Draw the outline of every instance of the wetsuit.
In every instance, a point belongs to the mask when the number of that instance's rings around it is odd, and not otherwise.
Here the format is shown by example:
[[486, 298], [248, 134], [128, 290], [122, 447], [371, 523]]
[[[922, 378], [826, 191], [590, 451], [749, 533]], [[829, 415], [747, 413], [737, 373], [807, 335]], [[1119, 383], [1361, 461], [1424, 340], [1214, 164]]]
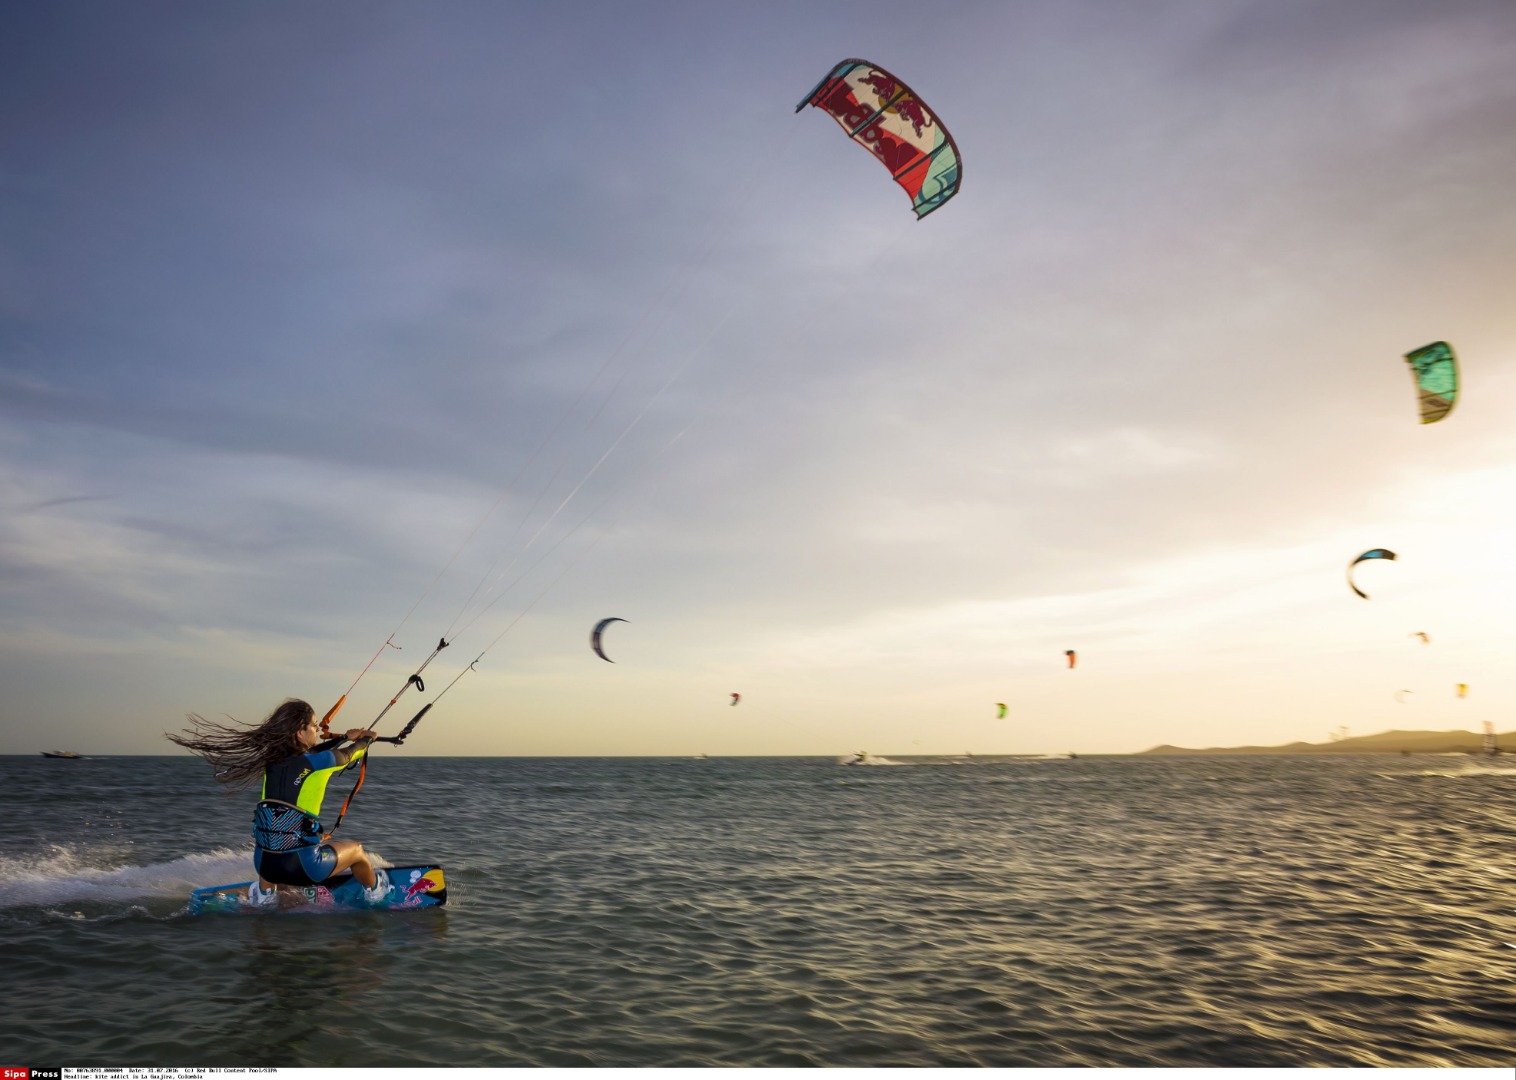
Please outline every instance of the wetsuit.
[[323, 842], [319, 814], [329, 780], [365, 755], [368, 746], [360, 744], [348, 754], [339, 754], [335, 749], [343, 740], [339, 737], [267, 766], [261, 796], [254, 813], [255, 867], [262, 879], [277, 884], [312, 886], [330, 877], [338, 861], [334, 847]]

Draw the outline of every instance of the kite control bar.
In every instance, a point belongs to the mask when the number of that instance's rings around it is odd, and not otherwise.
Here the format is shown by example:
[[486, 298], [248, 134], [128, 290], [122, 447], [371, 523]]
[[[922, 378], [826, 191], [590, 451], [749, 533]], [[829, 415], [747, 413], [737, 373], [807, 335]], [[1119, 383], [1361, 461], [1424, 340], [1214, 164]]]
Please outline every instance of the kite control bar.
[[430, 709], [434, 703], [427, 703], [417, 713], [401, 730], [395, 737], [376, 737], [372, 741], [399, 745], [403, 744], [407, 736], [412, 732], [419, 722]]

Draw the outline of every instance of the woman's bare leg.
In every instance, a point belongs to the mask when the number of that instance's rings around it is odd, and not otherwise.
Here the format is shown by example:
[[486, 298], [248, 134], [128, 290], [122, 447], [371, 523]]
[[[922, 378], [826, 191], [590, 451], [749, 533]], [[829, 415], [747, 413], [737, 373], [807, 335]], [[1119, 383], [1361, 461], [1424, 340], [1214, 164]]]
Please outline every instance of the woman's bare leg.
[[333, 872], [333, 876], [344, 870], [351, 869], [355, 878], [366, 888], [373, 888], [377, 882], [374, 868], [361, 843], [356, 841], [330, 841], [330, 845], [337, 855], [337, 862]]

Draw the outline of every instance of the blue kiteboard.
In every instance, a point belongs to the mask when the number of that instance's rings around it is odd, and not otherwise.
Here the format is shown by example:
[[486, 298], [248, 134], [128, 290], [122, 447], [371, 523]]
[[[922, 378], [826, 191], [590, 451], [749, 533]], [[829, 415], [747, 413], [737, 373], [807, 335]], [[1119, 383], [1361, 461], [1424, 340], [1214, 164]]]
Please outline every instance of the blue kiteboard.
[[251, 881], [198, 889], [191, 893], [187, 913], [191, 915], [220, 912], [239, 912], [243, 913], [332, 910], [355, 911], [410, 910], [443, 906], [446, 902], [447, 890], [442, 868], [434, 866], [387, 867], [392, 889], [378, 903], [365, 900], [363, 887], [347, 870], [316, 886], [279, 886], [275, 905], [255, 905], [248, 900]]

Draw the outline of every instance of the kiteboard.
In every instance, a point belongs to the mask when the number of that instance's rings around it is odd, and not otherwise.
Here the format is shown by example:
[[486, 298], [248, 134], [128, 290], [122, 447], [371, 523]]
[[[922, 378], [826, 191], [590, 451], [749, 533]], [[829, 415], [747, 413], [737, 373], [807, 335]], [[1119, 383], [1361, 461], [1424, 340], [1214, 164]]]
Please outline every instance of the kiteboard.
[[443, 906], [446, 902], [447, 890], [442, 868], [434, 866], [387, 867], [392, 888], [384, 898], [376, 902], [366, 901], [363, 887], [347, 870], [316, 886], [279, 886], [276, 904], [263, 905], [251, 903], [249, 896], [251, 881], [197, 889], [191, 894], [187, 913], [191, 915], [226, 912], [238, 913], [335, 910], [367, 911], [408, 910]]

